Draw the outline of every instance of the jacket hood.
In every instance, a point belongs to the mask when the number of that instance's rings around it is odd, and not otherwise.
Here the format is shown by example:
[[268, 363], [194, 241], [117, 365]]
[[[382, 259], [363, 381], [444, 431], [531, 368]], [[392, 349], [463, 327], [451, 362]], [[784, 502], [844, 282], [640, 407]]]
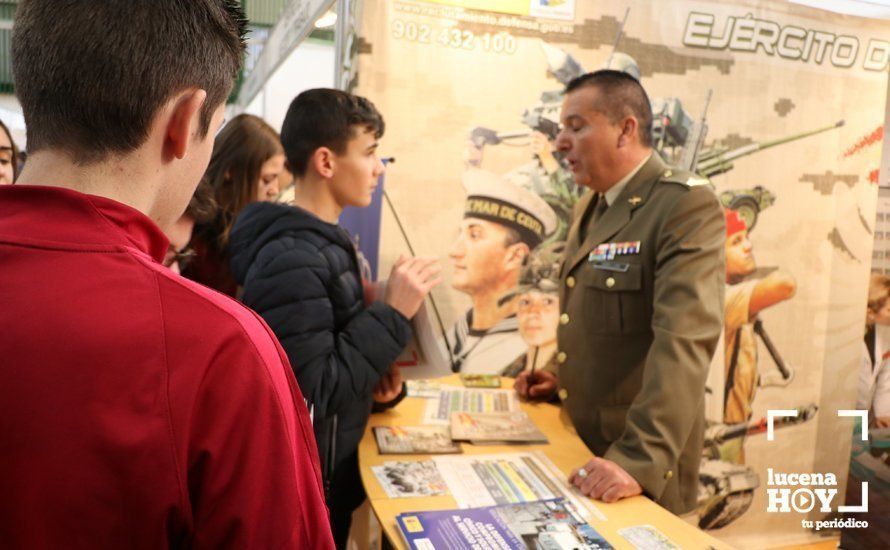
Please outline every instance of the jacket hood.
[[249, 269], [264, 246], [288, 233], [303, 231], [311, 231], [320, 234], [327, 240], [336, 242], [348, 247], [352, 246], [348, 237], [339, 226], [325, 222], [309, 212], [298, 207], [270, 202], [255, 202], [247, 206], [237, 218], [230, 235], [229, 246], [231, 270], [237, 283], [243, 286]]

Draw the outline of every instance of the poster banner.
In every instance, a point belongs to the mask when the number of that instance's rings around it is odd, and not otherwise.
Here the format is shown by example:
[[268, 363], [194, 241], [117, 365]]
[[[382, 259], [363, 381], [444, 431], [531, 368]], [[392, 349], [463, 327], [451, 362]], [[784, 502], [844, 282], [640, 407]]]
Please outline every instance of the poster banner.
[[[678, 0], [669, 4], [640, 0], [595, 1], [547, 0], [364, 0], [355, 92], [370, 98], [387, 118], [382, 150], [400, 160], [387, 171], [387, 192], [418, 254], [441, 257], [447, 280], [434, 293], [449, 329], [447, 341], [457, 369], [466, 372], [514, 374], [530, 366], [555, 367], [558, 308], [552, 283], [574, 204], [582, 194], [553, 147], [564, 85], [574, 76], [607, 66], [636, 75], [649, 93], [656, 118], [654, 139], [664, 159], [708, 177], [734, 221], [727, 243], [728, 273], [725, 334], [713, 366], [707, 399], [710, 425], [700, 480], [700, 525], [736, 547], [757, 548], [817, 540], [836, 533], [840, 520], [857, 518], [843, 507], [855, 419], [837, 414], [855, 407], [873, 241], [890, 49], [888, 22], [834, 14], [786, 2]], [[379, 270], [383, 273], [406, 248], [391, 213], [383, 211]], [[776, 421], [775, 434], [767, 436], [769, 410], [794, 411]]]

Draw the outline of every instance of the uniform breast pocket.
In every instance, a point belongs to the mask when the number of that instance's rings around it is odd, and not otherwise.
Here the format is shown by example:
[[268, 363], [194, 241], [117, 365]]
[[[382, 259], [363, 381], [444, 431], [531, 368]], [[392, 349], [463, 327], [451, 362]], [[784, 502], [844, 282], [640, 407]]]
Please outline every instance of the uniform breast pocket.
[[651, 322], [651, 309], [646, 299], [642, 283], [642, 272], [640, 264], [624, 264], [619, 267], [627, 270], [607, 269], [592, 263], [584, 267], [583, 278], [585, 297], [584, 304], [587, 328], [592, 334], [625, 335], [638, 334], [650, 330]]

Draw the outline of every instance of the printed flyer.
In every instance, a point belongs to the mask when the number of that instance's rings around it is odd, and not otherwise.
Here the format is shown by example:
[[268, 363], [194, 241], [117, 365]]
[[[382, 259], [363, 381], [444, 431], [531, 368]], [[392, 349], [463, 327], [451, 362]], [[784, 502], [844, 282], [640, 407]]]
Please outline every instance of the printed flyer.
[[556, 499], [539, 502], [457, 510], [448, 510], [400, 514], [397, 519], [401, 532], [412, 549], [423, 550], [446, 548], [453, 550], [505, 550], [509, 549], [588, 550], [613, 548], [600, 534], [582, 520], [572, 509], [570, 504], [562, 499]]

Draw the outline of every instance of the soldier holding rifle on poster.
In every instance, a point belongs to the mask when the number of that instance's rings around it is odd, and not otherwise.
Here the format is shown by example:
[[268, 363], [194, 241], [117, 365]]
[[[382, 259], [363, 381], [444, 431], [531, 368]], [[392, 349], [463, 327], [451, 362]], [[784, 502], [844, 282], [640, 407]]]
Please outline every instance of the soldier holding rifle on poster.
[[558, 372], [522, 373], [515, 384], [520, 396], [546, 400], [558, 395], [583, 441], [596, 456], [573, 472], [570, 481], [587, 495], [610, 503], [643, 493], [676, 514], [686, 514], [695, 508], [704, 424], [704, 387], [708, 368], [722, 328], [725, 277], [723, 212], [718, 200], [702, 178], [666, 166], [651, 146], [652, 116], [649, 99], [636, 78], [617, 71], [603, 70], [577, 77], [567, 87], [561, 113], [562, 129], [555, 143], [569, 163], [577, 183], [591, 189], [579, 203], [560, 272], [561, 317], [558, 332]]

